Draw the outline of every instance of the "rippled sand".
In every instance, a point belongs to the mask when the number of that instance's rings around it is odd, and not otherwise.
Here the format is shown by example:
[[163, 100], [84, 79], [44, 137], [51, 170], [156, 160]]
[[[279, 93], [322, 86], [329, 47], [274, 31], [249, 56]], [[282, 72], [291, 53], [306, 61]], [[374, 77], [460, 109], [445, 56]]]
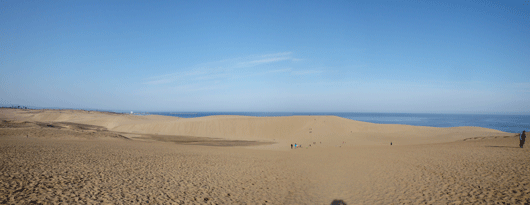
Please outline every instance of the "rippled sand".
[[[419, 139], [416, 143], [410, 136], [404, 144], [394, 142], [393, 146], [382, 142], [354, 144], [355, 139], [340, 138], [305, 144], [302, 149], [276, 148], [283, 140], [267, 142], [261, 138], [206, 138], [202, 136], [182, 136], [152, 133], [125, 132], [94, 124], [83, 124], [70, 120], [40, 121], [11, 113], [3, 112], [0, 116], [6, 119], [0, 123], [0, 203], [15, 204], [39, 203], [46, 204], [62, 203], [67, 204], [83, 203], [110, 204], [329, 204], [334, 200], [342, 200], [347, 204], [465, 204], [474, 203], [489, 204], [502, 203], [519, 204], [530, 203], [530, 150], [518, 148], [518, 138], [512, 133], [490, 132], [484, 136], [471, 135], [445, 142], [439, 140]], [[427, 128], [409, 126], [411, 135]], [[348, 141], [334, 143], [343, 139]]]

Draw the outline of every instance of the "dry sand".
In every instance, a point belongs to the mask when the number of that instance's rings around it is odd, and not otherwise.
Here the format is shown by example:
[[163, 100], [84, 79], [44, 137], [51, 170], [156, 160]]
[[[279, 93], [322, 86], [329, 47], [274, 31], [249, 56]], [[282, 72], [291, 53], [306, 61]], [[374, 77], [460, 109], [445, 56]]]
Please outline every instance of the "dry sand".
[[[46, 204], [64, 203], [131, 204], [329, 204], [334, 200], [342, 200], [347, 204], [463, 204], [475, 203], [486, 204], [530, 204], [530, 152], [528, 148], [520, 149], [516, 134], [475, 127], [439, 128], [365, 123], [332, 116], [257, 117], [231, 116], [215, 116], [189, 119], [160, 116], [139, 116], [109, 113], [65, 110], [26, 110], [0, 109], [0, 203], [15, 204], [41, 203]], [[295, 142], [304, 145], [301, 149], [290, 150], [290, 144]]]

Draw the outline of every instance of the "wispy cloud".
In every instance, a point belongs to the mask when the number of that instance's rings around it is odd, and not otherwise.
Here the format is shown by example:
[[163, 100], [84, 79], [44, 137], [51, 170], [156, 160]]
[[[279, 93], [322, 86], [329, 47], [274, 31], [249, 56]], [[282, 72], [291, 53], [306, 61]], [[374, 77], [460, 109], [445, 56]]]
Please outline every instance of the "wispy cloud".
[[275, 58], [269, 58], [257, 60], [252, 61], [248, 62], [243, 62], [243, 64], [260, 64], [274, 62], [289, 60], [292, 58], [289, 57], [279, 57]]
[[295, 75], [304, 75], [318, 72], [314, 71], [303, 71], [299, 70], [295, 71], [286, 64], [300, 59], [294, 58], [292, 52], [282, 52], [280, 53], [276, 53], [261, 55], [256, 55], [205, 63], [189, 68], [178, 68], [178, 71], [172, 73], [146, 78], [143, 84], [149, 86], [164, 85], [177, 89], [191, 89], [190, 87], [186, 87], [186, 85], [199, 85], [210, 86], [215, 84], [215, 82], [227, 83], [231, 80], [238, 78], [258, 77], [259, 76], [283, 73], [289, 73]]
[[266, 79], [275, 75], [294, 76], [317, 74], [323, 72], [318, 70], [310, 70], [294, 69], [290, 66], [297, 66], [291, 62], [297, 62], [301, 60], [300, 58], [294, 58], [292, 52], [275, 53], [260, 55], [256, 55], [205, 63], [187, 68], [177, 68], [176, 72], [146, 78], [143, 83], [147, 87], [144, 87], [145, 91], [156, 89], [156, 91], [164, 90], [164, 92], [178, 92], [201, 91], [224, 89], [234, 86], [233, 82], [257, 82]]
[[150, 85], [155, 85], [172, 83], [180, 81], [188, 81], [192, 79], [199, 80], [209, 80], [228, 76], [228, 70], [224, 69], [217, 68], [203, 67], [198, 67], [190, 69], [185, 69], [182, 71], [163, 75], [155, 76], [147, 78], [143, 84]]
[[175, 72], [146, 78], [143, 83], [145, 85], [140, 91], [146, 95], [153, 95], [153, 93], [178, 94], [194, 95], [206, 92], [212, 92], [216, 93], [223, 90], [238, 88], [251, 88], [256, 83], [265, 82], [276, 83], [276, 77], [282, 77], [283, 80], [291, 78], [295, 83], [301, 83], [300, 79], [307, 77], [314, 78], [325, 71], [322, 69], [316, 69], [300, 68], [304, 66], [299, 63], [301, 59], [296, 57], [290, 52], [282, 52], [269, 54], [249, 56], [204, 63], [194, 66], [186, 68], [180, 68]]
[[292, 53], [290, 52], [283, 52], [281, 53], [269, 54], [258, 56], [254, 56], [248, 57], [245, 61], [239, 62], [237, 63], [238, 67], [252, 67], [260, 65], [265, 64], [283, 61], [293, 61], [295, 58], [292, 57]]

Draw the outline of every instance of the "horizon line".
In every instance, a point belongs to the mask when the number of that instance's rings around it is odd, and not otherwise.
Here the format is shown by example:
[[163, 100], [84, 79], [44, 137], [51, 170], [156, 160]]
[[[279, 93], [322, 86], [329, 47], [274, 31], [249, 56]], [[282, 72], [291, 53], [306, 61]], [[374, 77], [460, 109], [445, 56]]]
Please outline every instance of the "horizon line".
[[[475, 112], [389, 112], [367, 111], [195, 111], [177, 111], [173, 110], [167, 111], [152, 111], [124, 109], [107, 109], [85, 108], [77, 108], [55, 107], [42, 107], [32, 106], [13, 105], [8, 106], [0, 106], [0, 108], [16, 109], [24, 109], [24, 107], [31, 110], [41, 110], [45, 109], [52, 110], [73, 110], [96, 111], [106, 112], [121, 113], [149, 113], [147, 114], [156, 113], [178, 113], [182, 114], [199, 113], [298, 113], [302, 114], [309, 113], [321, 114], [330, 113], [351, 113], [374, 114], [429, 114], [452, 115], [530, 115], [530, 112], [487, 112], [483, 113]], [[16, 107], [20, 106], [20, 108]]]

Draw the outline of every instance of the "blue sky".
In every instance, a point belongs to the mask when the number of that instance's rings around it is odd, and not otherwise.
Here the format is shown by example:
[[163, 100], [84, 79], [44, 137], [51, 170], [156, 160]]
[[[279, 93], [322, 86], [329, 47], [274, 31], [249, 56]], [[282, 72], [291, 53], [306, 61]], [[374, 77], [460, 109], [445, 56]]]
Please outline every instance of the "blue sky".
[[130, 1], [0, 1], [0, 104], [5, 105], [116, 110], [169, 111], [345, 112], [458, 113], [530, 114], [530, 5], [530, 1], [404, 1], [168, 1], [164, 2]]

